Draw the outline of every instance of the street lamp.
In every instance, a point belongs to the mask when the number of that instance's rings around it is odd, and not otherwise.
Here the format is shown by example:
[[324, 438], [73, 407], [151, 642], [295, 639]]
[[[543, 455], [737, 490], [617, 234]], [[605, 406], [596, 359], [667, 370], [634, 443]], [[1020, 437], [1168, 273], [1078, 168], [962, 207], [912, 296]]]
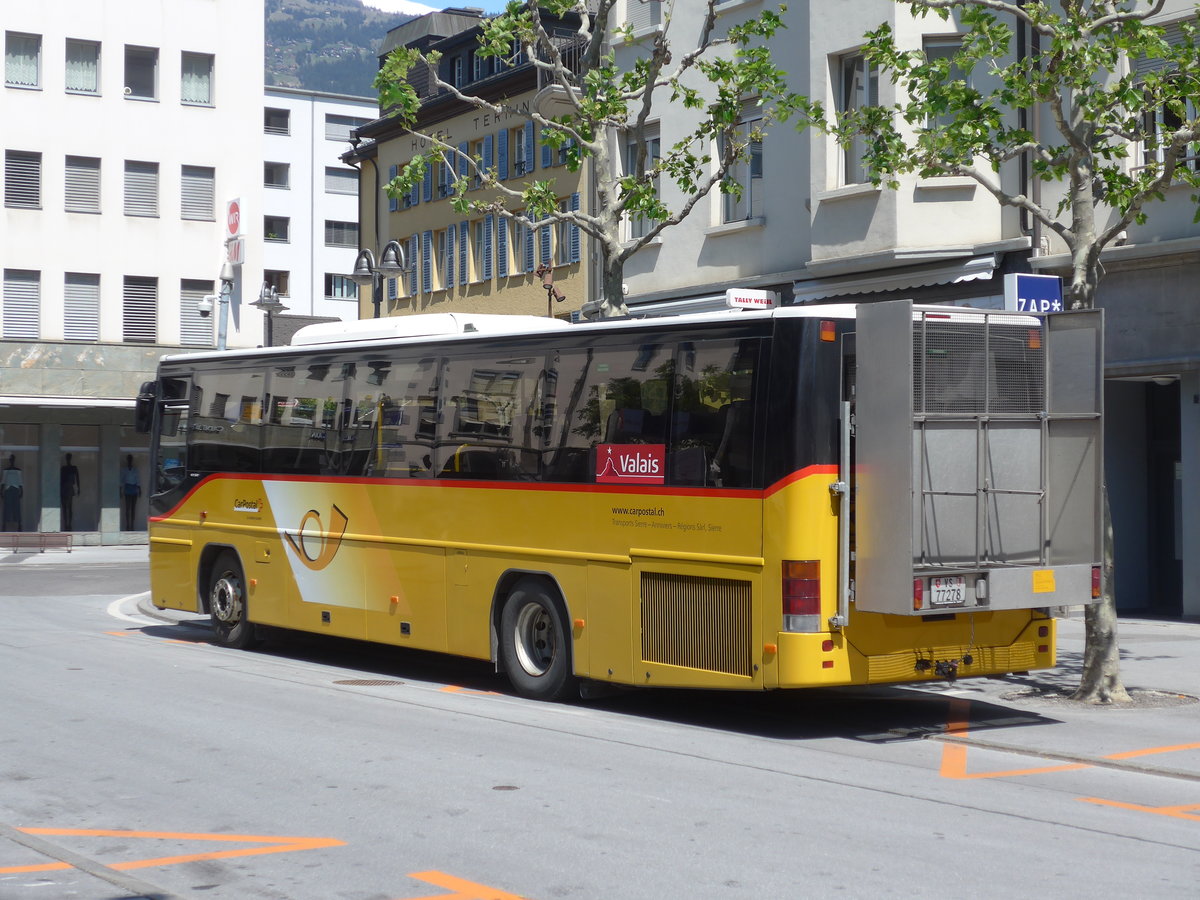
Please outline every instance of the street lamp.
[[273, 346], [273, 316], [289, 309], [279, 300], [277, 289], [264, 280], [258, 299], [250, 304], [262, 310], [266, 315], [266, 345], [269, 347]]
[[358, 285], [372, 287], [373, 318], [380, 318], [383, 278], [388, 277], [400, 277], [411, 271], [411, 267], [407, 265], [404, 250], [397, 241], [391, 240], [385, 246], [377, 264], [370, 249], [361, 249], [356, 259], [354, 268], [349, 277]]

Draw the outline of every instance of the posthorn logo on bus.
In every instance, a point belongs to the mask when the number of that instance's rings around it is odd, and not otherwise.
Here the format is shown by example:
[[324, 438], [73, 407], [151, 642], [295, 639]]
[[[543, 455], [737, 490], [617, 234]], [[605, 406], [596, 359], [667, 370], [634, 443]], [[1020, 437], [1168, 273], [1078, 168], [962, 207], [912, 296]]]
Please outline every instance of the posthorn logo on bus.
[[348, 524], [348, 518], [335, 504], [331, 507], [329, 527], [325, 527], [318, 512], [312, 509], [308, 510], [301, 519], [299, 526], [295, 532], [285, 532], [284, 536], [300, 562], [310, 569], [318, 571], [328, 566], [336, 554]]
[[595, 479], [597, 483], [622, 484], [665, 484], [665, 444], [602, 444], [597, 447]]

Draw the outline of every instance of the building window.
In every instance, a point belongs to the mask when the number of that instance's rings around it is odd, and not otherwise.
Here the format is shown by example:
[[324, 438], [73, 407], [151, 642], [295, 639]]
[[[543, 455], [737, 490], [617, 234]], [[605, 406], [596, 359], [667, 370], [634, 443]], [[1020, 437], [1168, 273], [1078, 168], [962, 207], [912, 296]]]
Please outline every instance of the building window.
[[286, 109], [266, 108], [264, 112], [264, 134], [290, 135], [290, 110]]
[[723, 193], [723, 222], [738, 222], [760, 217], [763, 209], [762, 183], [763, 171], [763, 147], [760, 117], [746, 117], [736, 126], [733, 140], [744, 146], [743, 157], [730, 168], [727, 176], [741, 186], [740, 195], [732, 193]]
[[290, 284], [290, 274], [288, 271], [272, 270], [264, 270], [263, 277], [265, 282], [270, 288], [274, 288], [277, 293], [280, 297], [288, 296]]
[[[1172, 140], [1172, 135], [1187, 123], [1196, 119], [1200, 106], [1195, 98], [1189, 98], [1185, 103], [1181, 115], [1179, 110], [1164, 105], [1157, 108], [1149, 108], [1144, 111], [1146, 131], [1154, 134], [1153, 147], [1143, 141], [1142, 153], [1143, 165], [1162, 165], [1165, 159], [1166, 151]], [[1200, 143], [1190, 143], [1184, 153], [1178, 160], [1178, 169], [1200, 171]]]
[[158, 213], [158, 181], [159, 167], [157, 163], [149, 162], [126, 161], [124, 180], [124, 214], [128, 216], [141, 216], [156, 217]]
[[41, 209], [40, 189], [42, 153], [10, 150], [5, 150], [5, 189], [4, 206], [11, 208]]
[[342, 115], [328, 114], [325, 117], [325, 136], [327, 140], [340, 141], [349, 141], [352, 129], [368, 124], [369, 119]]
[[[643, 172], [649, 172], [656, 168], [659, 163], [661, 154], [661, 141], [657, 125], [646, 129], [644, 136], [645, 157]], [[653, 228], [655, 220], [642, 215], [634, 214], [629, 217], [629, 235], [631, 239], [640, 238]], [[637, 175], [639, 147], [639, 141], [630, 135], [626, 145], [626, 176]], [[656, 172], [650, 179], [656, 196], [660, 188], [660, 177]]]
[[199, 311], [199, 302], [214, 290], [212, 281], [182, 279], [180, 283], [180, 342], [182, 346], [210, 347], [214, 346], [213, 331], [213, 323], [214, 319], [213, 315], [202, 316]]
[[658, 26], [662, 23], [662, 0], [626, 0], [626, 21], [631, 30], [635, 33], [642, 29]]
[[69, 341], [99, 341], [100, 293], [100, 278], [99, 274], [66, 273], [64, 281], [64, 338]]
[[432, 288], [438, 290], [448, 287], [450, 282], [449, 274], [451, 262], [448, 258], [448, 228], [436, 232], [434, 236], [436, 246], [433, 259]]
[[460, 88], [464, 85], [464, 80], [465, 62], [463, 56], [456, 56], [453, 61], [453, 71], [452, 82], [453, 86]]
[[153, 277], [125, 276], [123, 294], [123, 338], [125, 342], [146, 343], [155, 343], [157, 339], [157, 279]]
[[37, 340], [39, 336], [40, 290], [40, 273], [36, 271], [4, 269], [3, 304], [0, 308], [0, 337], [6, 340]]
[[356, 194], [358, 189], [358, 170], [351, 168], [325, 167], [325, 189], [326, 193], [349, 194]]
[[8, 87], [40, 88], [40, 65], [41, 35], [5, 32], [5, 82]]
[[93, 213], [100, 213], [100, 172], [101, 160], [97, 158], [74, 156], [67, 156], [65, 166], [65, 210], [70, 212]]
[[94, 94], [99, 94], [99, 76], [100, 44], [96, 42], [66, 39], [66, 56], [65, 83], [67, 92]]
[[325, 220], [325, 246], [358, 248], [358, 224], [354, 222], [346, 222]]
[[[840, 67], [840, 77], [839, 110], [844, 114], [879, 104], [877, 69], [869, 65], [860, 53], [841, 58]], [[843, 184], [863, 183], [869, 180], [864, 163], [866, 150], [866, 136], [857, 135], [843, 150]]]
[[181, 100], [184, 104], [213, 105], [213, 84], [214, 56], [210, 54], [183, 52], [181, 64]]
[[271, 242], [288, 242], [290, 238], [290, 217], [266, 215], [264, 219], [263, 232], [264, 240]]
[[471, 271], [471, 280], [477, 282], [484, 279], [485, 243], [487, 239], [485, 219], [479, 219], [470, 224], [472, 231], [470, 245]]
[[210, 167], [191, 166], [183, 165], [181, 172], [181, 218], [194, 220], [215, 221], [215, 169]]
[[264, 164], [264, 186], [277, 189], [290, 189], [290, 167], [289, 163], [268, 162]]
[[358, 285], [347, 276], [335, 274], [326, 273], [324, 277], [325, 287], [325, 298], [333, 300], [342, 300], [353, 301], [358, 299]]
[[126, 45], [125, 50], [125, 82], [124, 91], [126, 96], [135, 99], [157, 99], [157, 81], [158, 49]]

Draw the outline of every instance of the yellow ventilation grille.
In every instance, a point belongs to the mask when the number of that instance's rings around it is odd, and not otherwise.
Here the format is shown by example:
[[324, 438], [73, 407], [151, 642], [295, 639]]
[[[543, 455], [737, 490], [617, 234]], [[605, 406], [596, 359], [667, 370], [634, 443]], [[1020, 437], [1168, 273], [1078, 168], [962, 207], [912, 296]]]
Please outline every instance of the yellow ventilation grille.
[[698, 577], [650, 572], [641, 576], [641, 616], [642, 656], [645, 661], [745, 676], [752, 676], [751, 649], [751, 583], [747, 581]]

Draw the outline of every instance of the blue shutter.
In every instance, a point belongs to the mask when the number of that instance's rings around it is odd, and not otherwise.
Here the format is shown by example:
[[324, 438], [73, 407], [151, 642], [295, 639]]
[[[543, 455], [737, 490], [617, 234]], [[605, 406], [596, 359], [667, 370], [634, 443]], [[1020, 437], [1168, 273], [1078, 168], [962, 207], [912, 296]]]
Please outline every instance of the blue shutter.
[[469, 256], [468, 252], [469, 236], [469, 223], [464, 221], [459, 226], [460, 237], [459, 246], [459, 258], [460, 274], [459, 283], [466, 286], [469, 282]]
[[553, 148], [547, 143], [545, 141], [543, 135], [542, 152], [542, 159], [541, 164], [543, 169], [550, 168], [553, 166]]
[[540, 262], [543, 264], [550, 264], [552, 256], [552, 235], [551, 233], [552, 225], [548, 223], [539, 227], [539, 236]]
[[[536, 267], [534, 244], [534, 233], [536, 226], [531, 225], [525, 228], [524, 243], [525, 243], [524, 252], [524, 272], [528, 273], [533, 271]], [[536, 220], [532, 213], [527, 213], [527, 216], [532, 222]]]
[[509, 131], [505, 129], [499, 132], [497, 148], [497, 158], [498, 176], [499, 180], [503, 181], [509, 179], [509, 160], [508, 156], [509, 146]]
[[427, 161], [424, 168], [423, 187], [423, 201], [428, 202], [433, 198], [432, 185], [432, 164]]
[[484, 219], [484, 232], [483, 265], [482, 280], [488, 281], [492, 280], [493, 260], [493, 235], [495, 219], [494, 215], [487, 215]]
[[469, 166], [468, 162], [469, 156], [469, 146], [468, 142], [463, 142], [458, 145], [459, 154], [458, 158], [457, 173], [460, 178], [465, 178], [469, 172]]
[[524, 136], [525, 146], [525, 156], [526, 174], [530, 174], [534, 171], [535, 165], [534, 159], [535, 155], [534, 140], [534, 124], [531, 119], [525, 125], [525, 132]]
[[397, 278], [390, 277], [386, 279], [387, 285], [387, 289], [386, 291], [388, 300], [394, 300], [398, 299], [398, 291]]
[[408, 205], [413, 206], [418, 205], [420, 198], [419, 186], [415, 183], [411, 186], [408, 198]]
[[[569, 256], [569, 262], [574, 263], [579, 262], [581, 257], [580, 236], [580, 226], [573, 222], [569, 226], [569, 239], [570, 243]], [[576, 212], [580, 210], [580, 196], [578, 192], [571, 194], [570, 203], [570, 210]]]
[[[399, 209], [399, 202], [398, 198], [389, 195], [388, 200], [388, 212], [397, 212]], [[397, 177], [399, 169], [399, 165], [391, 165], [389, 168], [389, 182]]]
[[456, 228], [452, 225], [447, 229], [446, 248], [446, 257], [445, 264], [446, 268], [445, 279], [445, 284], [447, 289], [452, 288], [455, 284], [455, 246]]
[[409, 262], [411, 266], [409, 277], [409, 296], [415, 296], [418, 292], [417, 259], [418, 261], [418, 237], [414, 233], [409, 240]]
[[421, 239], [422, 247], [422, 260], [421, 275], [422, 292], [427, 293], [431, 292], [432, 288], [432, 230], [427, 230], [422, 233]]
[[494, 137], [490, 133], [484, 136], [483, 145], [483, 166], [485, 172], [490, 171], [494, 163]]
[[497, 278], [504, 278], [508, 277], [508, 239], [510, 220], [501, 216], [497, 221]]

